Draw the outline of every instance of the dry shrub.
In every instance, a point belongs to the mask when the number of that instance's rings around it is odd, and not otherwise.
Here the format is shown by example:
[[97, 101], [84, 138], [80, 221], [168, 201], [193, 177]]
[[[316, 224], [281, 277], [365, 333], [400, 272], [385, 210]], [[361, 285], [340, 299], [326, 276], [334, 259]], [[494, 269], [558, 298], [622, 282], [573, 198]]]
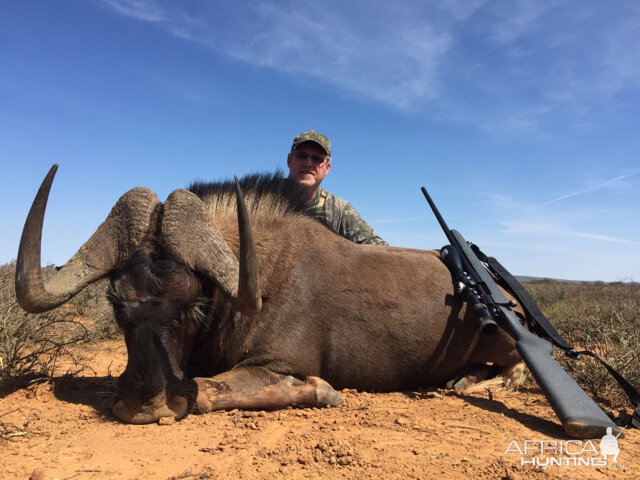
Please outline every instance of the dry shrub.
[[[0, 265], [0, 383], [5, 384], [13, 382], [23, 383], [34, 378], [52, 376], [61, 356], [63, 356], [77, 364], [68, 347], [86, 341], [113, 335], [116, 330], [115, 323], [112, 319], [110, 307], [104, 298], [105, 284], [97, 284], [78, 295], [71, 301], [51, 311], [40, 314], [29, 314], [18, 305], [15, 296], [15, 263]], [[52, 267], [47, 267], [42, 271], [45, 278], [56, 270]]]
[[[640, 284], [631, 282], [604, 283], [600, 282], [560, 282], [546, 279], [524, 283], [526, 287], [544, 314], [564, 337], [579, 350], [587, 349], [597, 354], [619, 372], [637, 388], [640, 387], [640, 331], [638, 327], [638, 312], [640, 312]], [[555, 357], [572, 375], [584, 389], [595, 397], [604, 401], [614, 408], [628, 405], [628, 399], [608, 371], [592, 358], [584, 356], [578, 361], [571, 360], [559, 349], [555, 349]]]
[[103, 279], [86, 287], [68, 302], [73, 310], [75, 315], [89, 321], [89, 332], [90, 340], [95, 341], [118, 338], [122, 338], [122, 334], [117, 325], [111, 305], [107, 300], [108, 279]]

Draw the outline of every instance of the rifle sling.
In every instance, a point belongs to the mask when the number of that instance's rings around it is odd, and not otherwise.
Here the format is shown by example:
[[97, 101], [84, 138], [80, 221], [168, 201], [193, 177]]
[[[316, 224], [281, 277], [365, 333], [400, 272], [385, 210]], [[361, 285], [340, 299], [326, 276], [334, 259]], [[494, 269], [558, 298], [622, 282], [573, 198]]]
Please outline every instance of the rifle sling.
[[587, 355], [597, 360], [605, 367], [618, 383], [624, 391], [635, 408], [634, 414], [632, 414], [631, 423], [634, 427], [640, 429], [640, 392], [634, 387], [616, 370], [603, 360], [596, 354], [585, 349], [584, 351], [574, 352], [575, 355]]
[[618, 383], [628, 397], [635, 409], [631, 419], [631, 424], [635, 427], [640, 429], [640, 392], [632, 385], [616, 370], [604, 361], [596, 354], [587, 350], [576, 352], [573, 347], [559, 334], [555, 328], [544, 315], [526, 290], [517, 279], [510, 274], [494, 257], [487, 257], [476, 244], [472, 244], [471, 248], [480, 260], [488, 265], [490, 272], [496, 276], [498, 280], [521, 304], [536, 333], [547, 338], [555, 345], [565, 351], [568, 356], [574, 359], [578, 359], [580, 355], [587, 355], [597, 360], [605, 367]]
[[480, 260], [488, 265], [492, 273], [497, 277], [499, 282], [520, 302], [528, 318], [533, 321], [533, 326], [538, 334], [549, 339], [553, 344], [562, 349], [568, 351], [573, 350], [574, 347], [569, 344], [557, 331], [540, 310], [535, 302], [526, 290], [514, 276], [493, 257], [488, 257], [481, 251], [477, 245], [473, 244], [470, 246]]

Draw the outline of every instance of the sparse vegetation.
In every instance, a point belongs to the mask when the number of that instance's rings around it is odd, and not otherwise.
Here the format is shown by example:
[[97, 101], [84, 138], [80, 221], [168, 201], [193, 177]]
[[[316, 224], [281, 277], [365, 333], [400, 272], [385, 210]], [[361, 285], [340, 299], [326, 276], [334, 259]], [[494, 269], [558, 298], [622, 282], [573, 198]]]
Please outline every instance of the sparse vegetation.
[[[577, 283], [573, 282], [562, 282], [544, 279], [544, 281], [532, 281], [524, 284], [542, 311], [561, 334], [578, 349], [587, 349], [597, 354], [630, 381], [636, 388], [640, 387], [640, 331], [638, 327], [638, 318], [640, 310], [640, 284], [619, 282], [612, 283], [592, 282]], [[585, 390], [600, 400], [604, 400], [613, 408], [628, 406], [628, 399], [610, 374], [596, 360], [585, 356], [579, 361], [571, 360], [557, 348], [555, 354], [557, 360], [571, 373]]]
[[[111, 315], [111, 310], [104, 297], [106, 286], [104, 282], [100, 282], [87, 288], [70, 302], [51, 311], [41, 314], [28, 314], [16, 302], [14, 289], [15, 263], [0, 265], [0, 384], [23, 383], [38, 378], [51, 376], [61, 358], [66, 357], [74, 361], [73, 356], [68, 349], [70, 345], [114, 336], [117, 329]], [[46, 267], [43, 272], [45, 278], [54, 271], [54, 267]]]

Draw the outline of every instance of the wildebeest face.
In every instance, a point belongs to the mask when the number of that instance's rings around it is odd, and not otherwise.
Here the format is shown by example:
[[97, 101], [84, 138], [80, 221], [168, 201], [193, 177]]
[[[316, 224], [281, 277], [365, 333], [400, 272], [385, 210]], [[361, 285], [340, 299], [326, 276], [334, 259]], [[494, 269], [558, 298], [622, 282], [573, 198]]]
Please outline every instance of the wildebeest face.
[[128, 423], [149, 423], [166, 416], [180, 418], [187, 414], [187, 381], [184, 372], [194, 336], [203, 317], [198, 300], [201, 294], [200, 283], [194, 274], [178, 262], [160, 256], [155, 252], [149, 253], [143, 248], [134, 254], [124, 273], [113, 274], [109, 296], [118, 323], [124, 334], [128, 355], [128, 363], [125, 371], [118, 380], [119, 398], [113, 409], [115, 416]]

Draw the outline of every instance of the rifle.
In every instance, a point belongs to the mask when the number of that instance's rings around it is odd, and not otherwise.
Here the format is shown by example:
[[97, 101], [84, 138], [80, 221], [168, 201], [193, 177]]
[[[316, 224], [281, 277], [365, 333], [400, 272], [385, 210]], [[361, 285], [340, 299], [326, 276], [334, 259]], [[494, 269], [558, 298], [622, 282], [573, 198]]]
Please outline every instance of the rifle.
[[599, 438], [605, 434], [608, 426], [617, 434], [620, 430], [606, 414], [584, 391], [552, 357], [553, 347], [551, 343], [535, 335], [525, 328], [491, 275], [466, 241], [458, 231], [449, 229], [426, 189], [422, 187], [422, 191], [445, 234], [450, 244], [441, 249], [441, 258], [450, 271], [458, 287], [458, 292], [464, 292], [468, 303], [476, 314], [483, 334], [491, 335], [500, 327], [508, 333], [516, 342], [516, 347], [526, 365], [545, 395], [567, 434], [575, 438]]

